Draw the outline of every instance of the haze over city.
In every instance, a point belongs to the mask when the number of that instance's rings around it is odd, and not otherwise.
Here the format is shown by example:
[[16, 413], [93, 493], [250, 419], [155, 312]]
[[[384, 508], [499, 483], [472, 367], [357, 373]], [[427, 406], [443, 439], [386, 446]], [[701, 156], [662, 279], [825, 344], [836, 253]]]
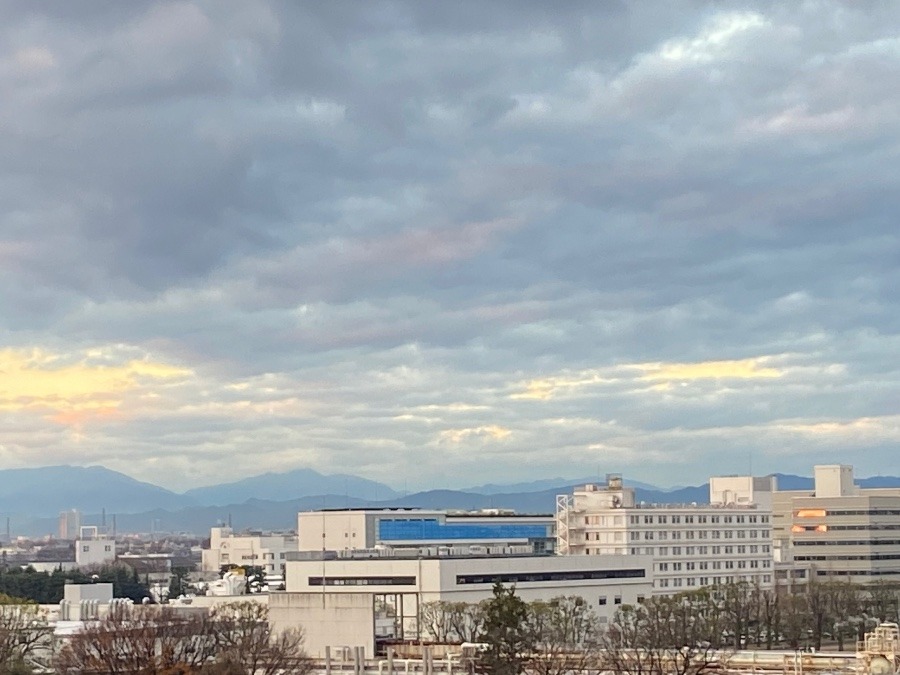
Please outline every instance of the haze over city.
[[854, 463], [859, 476], [898, 473], [898, 275], [900, 191], [900, 6], [892, 3], [536, 3], [308, 3], [212, 0], [205, 2], [55, 3], [3, 2], [0, 46], [0, 469], [66, 464], [101, 465], [176, 490], [305, 467], [360, 476], [408, 490], [616, 472], [657, 485], [697, 484], [718, 473], [808, 473], [813, 464]]

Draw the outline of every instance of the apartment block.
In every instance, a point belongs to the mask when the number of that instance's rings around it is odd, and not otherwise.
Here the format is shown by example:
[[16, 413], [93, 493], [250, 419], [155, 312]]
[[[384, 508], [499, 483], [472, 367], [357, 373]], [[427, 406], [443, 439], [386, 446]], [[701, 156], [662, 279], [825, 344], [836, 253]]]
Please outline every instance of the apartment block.
[[663, 595], [743, 580], [766, 588], [773, 585], [773, 553], [770, 504], [775, 486], [774, 478], [732, 477], [713, 478], [710, 484], [711, 504], [651, 504], [635, 501], [634, 489], [624, 486], [619, 475], [609, 475], [606, 485], [589, 485], [557, 498], [557, 532], [559, 553], [569, 555], [638, 555], [652, 557], [654, 569], [654, 594]]

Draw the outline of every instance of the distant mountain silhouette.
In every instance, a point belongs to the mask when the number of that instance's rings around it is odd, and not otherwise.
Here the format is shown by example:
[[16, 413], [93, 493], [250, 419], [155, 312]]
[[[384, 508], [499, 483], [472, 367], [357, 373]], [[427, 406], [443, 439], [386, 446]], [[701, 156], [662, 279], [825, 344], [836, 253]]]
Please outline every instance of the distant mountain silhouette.
[[[98, 466], [90, 467], [57, 466], [32, 469], [0, 470], [0, 516], [9, 516], [12, 534], [41, 535], [56, 532], [58, 512], [75, 507], [84, 513], [83, 524], [99, 524], [103, 507], [109, 516], [116, 514], [118, 532], [183, 531], [204, 535], [214, 525], [231, 520], [235, 529], [294, 529], [298, 511], [326, 508], [409, 508], [470, 510], [487, 509], [508, 509], [527, 514], [553, 514], [557, 494], [571, 494], [573, 487], [595, 480], [563, 481], [554, 486], [543, 480], [509, 485], [487, 484], [480, 490], [430, 490], [402, 496], [381, 483], [347, 475], [326, 476], [310, 469], [265, 474], [226, 484], [199, 488], [179, 494]], [[635, 487], [636, 501], [651, 504], [708, 503], [708, 484], [663, 490], [639, 486]], [[813, 490], [813, 479], [789, 474], [775, 474], [781, 490]], [[861, 487], [900, 487], [899, 477], [879, 476], [856, 480]]]
[[188, 490], [185, 495], [200, 504], [205, 506], [240, 503], [250, 499], [263, 499], [275, 501], [292, 500], [311, 495], [345, 495], [358, 499], [377, 501], [394, 498], [400, 495], [387, 485], [366, 479], [344, 474], [324, 475], [314, 470], [305, 468], [281, 473], [272, 472], [243, 479], [239, 481]]
[[[601, 484], [605, 482], [605, 477], [592, 476], [587, 478], [576, 479], [554, 478], [510, 484], [499, 484], [491, 483], [463, 489], [462, 492], [471, 492], [483, 494], [500, 494], [539, 491], [553, 488], [562, 485], [582, 485], [590, 483]], [[625, 485], [639, 488], [660, 491], [665, 491], [663, 488], [625, 478], [624, 481]]]
[[31, 516], [58, 516], [60, 511], [74, 509], [87, 513], [100, 513], [105, 507], [108, 513], [123, 512], [138, 512], [161, 507], [176, 509], [195, 504], [191, 498], [152, 484], [138, 481], [128, 476], [101, 466], [82, 467], [64, 465], [47, 467], [0, 470], [0, 514], [25, 514]]

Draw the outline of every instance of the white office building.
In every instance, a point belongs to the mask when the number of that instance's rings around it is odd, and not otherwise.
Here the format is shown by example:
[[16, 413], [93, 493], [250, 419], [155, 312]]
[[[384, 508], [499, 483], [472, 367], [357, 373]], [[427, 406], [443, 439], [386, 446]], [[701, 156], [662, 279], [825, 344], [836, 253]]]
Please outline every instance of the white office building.
[[554, 515], [524, 515], [502, 510], [486, 510], [471, 512], [460, 512], [403, 508], [388, 509], [358, 509], [307, 511], [298, 513], [298, 527], [299, 549], [313, 551], [370, 549], [381, 546], [397, 549], [407, 548], [416, 549], [425, 546], [459, 547], [477, 545], [517, 548], [525, 546], [538, 555], [553, 552], [556, 546]]
[[630, 555], [651, 556], [654, 568], [654, 594], [664, 595], [726, 583], [744, 581], [766, 587], [773, 586], [773, 560], [771, 518], [771, 500], [775, 485], [774, 478], [731, 477], [713, 478], [710, 483], [711, 504], [658, 504], [636, 503], [634, 489], [623, 486], [621, 476], [609, 475], [606, 485], [589, 485], [557, 498], [558, 551], [565, 555]]
[[114, 539], [107, 536], [104, 530], [95, 526], [81, 526], [75, 544], [75, 562], [77, 566], [82, 567], [100, 566], [112, 563], [116, 560], [116, 543]]
[[283, 576], [286, 553], [298, 550], [298, 537], [294, 534], [252, 532], [236, 534], [229, 527], [213, 527], [210, 532], [210, 547], [201, 551], [201, 570], [209, 572], [219, 572], [223, 566], [233, 566], [244, 567], [255, 566], [262, 567], [267, 576]]

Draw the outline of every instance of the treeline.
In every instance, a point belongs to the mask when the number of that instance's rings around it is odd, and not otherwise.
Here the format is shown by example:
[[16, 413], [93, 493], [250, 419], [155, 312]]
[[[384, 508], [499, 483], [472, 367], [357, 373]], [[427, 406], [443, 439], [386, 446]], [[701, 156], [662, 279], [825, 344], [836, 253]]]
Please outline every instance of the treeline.
[[[746, 648], [820, 648], [826, 640], [843, 650], [883, 621], [896, 621], [900, 610], [900, 587], [885, 582], [867, 586], [829, 580], [815, 581], [792, 592], [763, 589], [747, 583], [732, 583], [669, 596], [650, 597], [638, 605], [620, 605], [611, 618], [600, 616], [586, 599], [579, 597], [559, 597], [549, 601], [526, 603], [516, 596], [514, 588], [494, 587], [494, 598], [477, 604], [442, 602], [424, 603], [420, 609], [421, 628], [434, 642], [497, 644], [497, 636], [510, 636], [517, 654], [532, 653], [538, 657], [528, 668], [540, 670], [548, 660], [558, 664], [561, 658], [608, 659], [607, 670], [631, 673], [629, 664], [616, 662], [617, 655], [634, 662], [634, 649], [649, 658], [679, 659], [686, 672], [696, 673], [699, 664], [725, 651]], [[654, 672], [653, 664], [645, 664], [645, 672]], [[566, 663], [570, 671], [578, 664]]]
[[284, 673], [309, 674], [311, 663], [304, 649], [304, 635], [301, 629], [289, 629], [273, 633], [270, 626], [267, 606], [253, 602], [242, 602], [220, 605], [207, 612], [179, 611], [166, 606], [120, 606], [95, 621], [89, 622], [65, 641], [58, 649], [54, 649], [52, 629], [37, 604], [23, 604], [17, 599], [0, 596], [0, 675], [23, 675], [50, 671], [65, 675], [80, 675], [84, 673], [140, 673], [144, 675], [280, 675]]
[[141, 582], [136, 571], [125, 565], [110, 565], [87, 572], [79, 570], [64, 570], [58, 569], [51, 572], [36, 571], [31, 567], [22, 568], [17, 566], [0, 569], [0, 594], [29, 600], [39, 604], [57, 604], [64, 598], [64, 586], [68, 583], [88, 584], [97, 582], [113, 584], [113, 597], [128, 598], [138, 603], [151, 596], [147, 585]]

